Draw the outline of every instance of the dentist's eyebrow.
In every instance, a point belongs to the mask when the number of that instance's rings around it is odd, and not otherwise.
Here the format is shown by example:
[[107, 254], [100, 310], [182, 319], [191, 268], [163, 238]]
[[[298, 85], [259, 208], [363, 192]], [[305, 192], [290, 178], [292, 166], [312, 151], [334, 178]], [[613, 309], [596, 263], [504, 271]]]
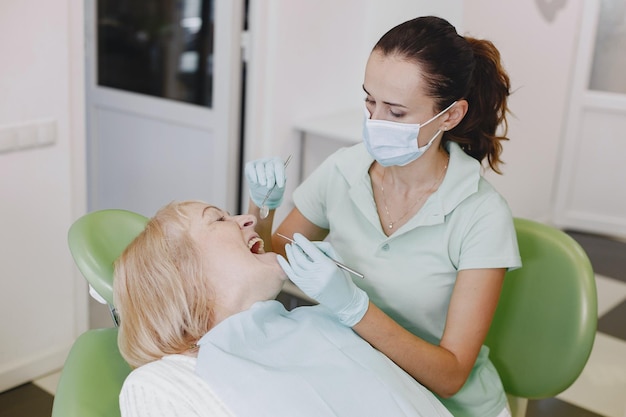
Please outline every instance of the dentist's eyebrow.
[[[399, 107], [407, 109], [408, 107], [398, 103], [389, 102], [387, 101], [383, 101], [384, 104], [395, 107]], [[371, 96], [371, 95], [367, 90], [363, 84], [362, 87], [365, 93], [369, 96]]]

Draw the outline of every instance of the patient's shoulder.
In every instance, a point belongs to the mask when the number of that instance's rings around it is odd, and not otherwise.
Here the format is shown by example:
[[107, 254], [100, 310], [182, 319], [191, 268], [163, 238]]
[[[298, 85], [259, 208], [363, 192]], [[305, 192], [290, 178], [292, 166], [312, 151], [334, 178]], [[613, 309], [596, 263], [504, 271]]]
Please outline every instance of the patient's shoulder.
[[145, 416], [149, 415], [162, 416], [194, 416], [229, 417], [233, 415], [211, 389], [195, 372], [196, 358], [180, 355], [171, 355], [142, 366], [132, 371], [124, 382], [120, 396], [120, 406], [123, 416]]
[[146, 364], [133, 370], [129, 376], [129, 378], [142, 380], [145, 378], [150, 378], [162, 376], [174, 377], [181, 376], [187, 377], [195, 372], [194, 371], [197, 359], [193, 357], [182, 355], [169, 355], [157, 360]]
[[158, 360], [154, 361], [134, 369], [128, 376], [124, 382], [124, 386], [136, 385], [151, 386], [155, 389], [177, 385], [179, 381], [187, 381], [191, 382], [196, 378], [194, 370], [196, 359], [180, 355], [170, 355]]

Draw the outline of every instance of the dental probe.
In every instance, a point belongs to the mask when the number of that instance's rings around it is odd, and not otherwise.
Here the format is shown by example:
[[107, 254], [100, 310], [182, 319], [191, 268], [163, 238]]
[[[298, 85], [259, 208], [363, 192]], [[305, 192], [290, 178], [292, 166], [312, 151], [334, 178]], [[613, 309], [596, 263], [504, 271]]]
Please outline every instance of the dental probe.
[[[329, 259], [333, 261], [339, 268], [344, 270], [350, 273], [363, 279], [364, 279], [364, 275], [358, 272], [339, 262], [327, 255], [326, 255]], [[279, 233], [275, 233], [279, 236], [287, 240], [291, 243], [296, 245], [296, 246], [300, 247], [294, 240], [286, 236]]]

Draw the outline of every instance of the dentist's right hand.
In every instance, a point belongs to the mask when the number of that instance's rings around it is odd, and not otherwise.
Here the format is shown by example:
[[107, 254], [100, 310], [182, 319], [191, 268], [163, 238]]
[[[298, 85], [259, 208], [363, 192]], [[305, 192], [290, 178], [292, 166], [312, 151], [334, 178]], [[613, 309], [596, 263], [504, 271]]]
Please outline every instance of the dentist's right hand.
[[289, 244], [285, 245], [285, 249], [289, 262], [281, 256], [277, 256], [278, 262], [289, 278], [305, 293], [335, 313], [344, 325], [351, 327], [358, 323], [366, 313], [369, 305], [369, 298], [365, 292], [354, 284], [349, 274], [338, 268], [334, 262], [328, 257], [341, 261], [330, 244], [326, 242], [311, 242], [301, 234], [296, 233], [292, 236], [297, 245]]
[[260, 208], [263, 204], [263, 200], [271, 188], [276, 184], [276, 186], [264, 204], [270, 209], [276, 209], [282, 202], [285, 190], [286, 178], [286, 172], [283, 159], [276, 157], [259, 159], [247, 162], [245, 166], [245, 174], [250, 192], [250, 197], [256, 206]]

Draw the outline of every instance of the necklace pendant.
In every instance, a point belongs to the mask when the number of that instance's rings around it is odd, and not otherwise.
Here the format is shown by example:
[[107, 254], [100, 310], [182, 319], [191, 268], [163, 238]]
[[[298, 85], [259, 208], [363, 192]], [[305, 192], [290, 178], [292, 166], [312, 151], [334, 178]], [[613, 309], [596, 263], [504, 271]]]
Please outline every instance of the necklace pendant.
[[391, 229], [393, 228], [393, 222], [391, 222], [388, 224], [388, 228]]

